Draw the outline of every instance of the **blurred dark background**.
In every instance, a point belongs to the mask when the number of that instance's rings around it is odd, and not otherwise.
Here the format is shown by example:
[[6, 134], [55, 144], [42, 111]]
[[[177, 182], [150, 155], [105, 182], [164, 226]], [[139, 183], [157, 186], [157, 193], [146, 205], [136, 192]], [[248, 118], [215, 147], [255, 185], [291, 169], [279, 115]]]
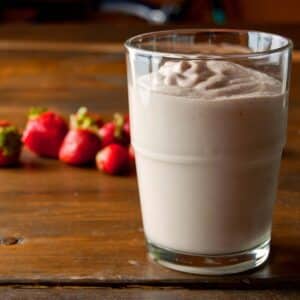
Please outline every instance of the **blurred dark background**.
[[164, 29], [185, 28], [210, 28], [223, 27], [258, 30], [277, 33], [291, 38], [294, 42], [295, 49], [300, 49], [300, 0], [0, 0], [0, 39], [5, 40], [38, 40], [72, 42], [106, 42], [110, 43], [121, 42], [132, 36], [140, 33]]
[[0, 23], [44, 23], [85, 22], [89, 23], [110, 22], [130, 22], [135, 25], [140, 22], [144, 22], [154, 24], [191, 24], [195, 25], [208, 24], [222, 25], [233, 24], [291, 24], [300, 23], [300, 0], [294, 0], [185, 0], [85, 0], [0, 0]]

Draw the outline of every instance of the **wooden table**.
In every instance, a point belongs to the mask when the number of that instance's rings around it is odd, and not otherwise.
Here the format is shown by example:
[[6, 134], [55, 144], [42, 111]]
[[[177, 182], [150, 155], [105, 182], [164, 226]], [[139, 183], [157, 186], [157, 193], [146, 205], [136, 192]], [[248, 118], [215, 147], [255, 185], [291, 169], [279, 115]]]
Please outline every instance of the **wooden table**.
[[[281, 168], [277, 203], [275, 207], [271, 257], [267, 264], [257, 270], [238, 275], [214, 277], [190, 275], [169, 270], [149, 261], [146, 256], [135, 175], [127, 177], [112, 177], [104, 175], [92, 168], [73, 168], [52, 160], [40, 159], [24, 150], [22, 157], [22, 166], [15, 169], [0, 170], [0, 297], [6, 299], [197, 299], [300, 299], [300, 273], [300, 90], [297, 82], [300, 75], [300, 61], [298, 51], [295, 56], [289, 118], [288, 142]], [[127, 99], [124, 57], [121, 44], [113, 42], [89, 43], [82, 41], [75, 45], [65, 41], [61, 44], [40, 43], [36, 37], [36, 43], [21, 45], [20, 38], [9, 44], [0, 41], [0, 117], [15, 121], [19, 126], [24, 126], [27, 111], [30, 106], [41, 104], [60, 111], [66, 115], [75, 110], [82, 104], [109, 116], [113, 111], [127, 111]], [[12, 51], [12, 47], [26, 49]], [[37, 48], [52, 49], [42, 52]]]

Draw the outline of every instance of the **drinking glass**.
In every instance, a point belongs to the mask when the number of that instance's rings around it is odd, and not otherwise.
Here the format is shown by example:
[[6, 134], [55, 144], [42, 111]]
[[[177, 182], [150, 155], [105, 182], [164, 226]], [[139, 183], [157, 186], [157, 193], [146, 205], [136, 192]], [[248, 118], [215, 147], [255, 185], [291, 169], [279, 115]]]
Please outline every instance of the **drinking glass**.
[[131, 38], [125, 43], [127, 62], [129, 103], [131, 122], [132, 142], [136, 158], [137, 174], [144, 230], [149, 256], [162, 265], [180, 271], [202, 274], [223, 274], [236, 273], [257, 267], [267, 260], [270, 249], [273, 205], [276, 197], [278, 176], [282, 151], [286, 141], [288, 98], [292, 41], [279, 35], [261, 32], [237, 30], [204, 30], [192, 29], [164, 31], [142, 34]]

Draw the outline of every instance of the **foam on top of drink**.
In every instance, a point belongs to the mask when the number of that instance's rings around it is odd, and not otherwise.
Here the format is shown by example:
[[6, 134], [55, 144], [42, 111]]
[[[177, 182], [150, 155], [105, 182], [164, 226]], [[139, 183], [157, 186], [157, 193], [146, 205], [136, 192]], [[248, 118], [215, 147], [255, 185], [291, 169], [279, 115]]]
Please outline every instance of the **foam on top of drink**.
[[264, 73], [232, 62], [219, 60], [209, 60], [195, 61], [181, 60], [179, 61], [167, 61], [157, 70], [148, 75], [142, 76], [140, 80], [140, 84], [155, 91], [181, 96], [189, 96], [204, 99], [219, 100], [217, 99], [244, 97], [242, 96], [250, 97], [258, 95], [264, 95], [269, 96], [281, 94], [281, 85], [279, 81], [272, 77]]

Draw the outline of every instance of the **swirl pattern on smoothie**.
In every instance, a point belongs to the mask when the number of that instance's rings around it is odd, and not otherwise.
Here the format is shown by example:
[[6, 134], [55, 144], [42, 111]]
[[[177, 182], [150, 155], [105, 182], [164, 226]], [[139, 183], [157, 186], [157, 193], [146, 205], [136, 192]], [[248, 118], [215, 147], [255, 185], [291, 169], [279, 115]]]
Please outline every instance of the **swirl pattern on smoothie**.
[[167, 61], [159, 68], [157, 72], [153, 72], [150, 77], [150, 85], [152, 89], [173, 94], [180, 95], [200, 96], [205, 99], [229, 97], [240, 95], [271, 94], [271, 95], [280, 93], [281, 87], [280, 82], [264, 73], [255, 70], [232, 62], [215, 60], [201, 61], [188, 61], [182, 60], [180, 61]]

